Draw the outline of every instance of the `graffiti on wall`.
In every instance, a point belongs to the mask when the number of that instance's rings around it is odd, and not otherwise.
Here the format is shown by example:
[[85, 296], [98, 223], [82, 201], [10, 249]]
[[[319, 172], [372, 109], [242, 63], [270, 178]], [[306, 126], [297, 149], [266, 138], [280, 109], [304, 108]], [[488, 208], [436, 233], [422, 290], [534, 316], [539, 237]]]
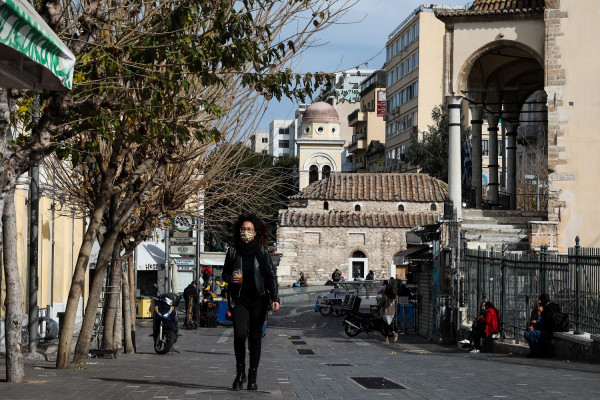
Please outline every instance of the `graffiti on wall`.
[[336, 104], [347, 102], [347, 103], [352, 104], [360, 102], [360, 94], [359, 90], [355, 89], [345, 90], [337, 89], [335, 92], [336, 100]]

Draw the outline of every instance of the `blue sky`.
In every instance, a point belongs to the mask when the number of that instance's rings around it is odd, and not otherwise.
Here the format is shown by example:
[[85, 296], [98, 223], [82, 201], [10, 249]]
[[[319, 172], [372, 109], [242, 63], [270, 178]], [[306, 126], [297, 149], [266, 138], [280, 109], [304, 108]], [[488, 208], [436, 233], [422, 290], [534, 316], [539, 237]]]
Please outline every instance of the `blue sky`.
[[[315, 48], [307, 49], [302, 58], [299, 67], [294, 69], [300, 72], [313, 72], [320, 71], [331, 72], [347, 70], [358, 66], [365, 69], [378, 69], [382, 67], [385, 60], [385, 45], [388, 35], [415, 9], [423, 3], [431, 4], [422, 0], [359, 0], [344, 17], [342, 21], [347, 23], [332, 26], [317, 36], [320, 46]], [[282, 100], [281, 102], [271, 101], [263, 119], [260, 124], [260, 131], [268, 131], [269, 122], [275, 119], [293, 119], [297, 105], [288, 100]], [[440, 3], [445, 4], [464, 5], [466, 0], [455, 0]], [[372, 57], [367, 66], [363, 64]]]

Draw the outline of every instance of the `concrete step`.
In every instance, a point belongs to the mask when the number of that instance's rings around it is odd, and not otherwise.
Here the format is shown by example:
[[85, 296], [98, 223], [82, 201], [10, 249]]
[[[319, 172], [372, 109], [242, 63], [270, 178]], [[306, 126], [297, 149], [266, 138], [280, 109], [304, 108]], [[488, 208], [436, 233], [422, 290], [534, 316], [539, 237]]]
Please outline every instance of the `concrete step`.
[[[470, 249], [475, 250], [479, 249], [488, 251], [492, 249], [495, 251], [501, 251], [503, 243], [495, 242], [496, 243], [488, 242], [471, 241], [467, 243], [467, 248]], [[516, 242], [504, 243], [506, 246], [506, 250], [511, 252], [520, 251], [525, 252], [529, 250], [529, 245], [528, 241], [520, 241]]]
[[461, 227], [462, 231], [468, 233], [487, 233], [514, 234], [518, 235], [521, 234], [527, 234], [527, 228], [522, 226], [514, 225], [475, 224], [462, 224]]
[[547, 211], [530, 211], [508, 210], [490, 210], [468, 209], [463, 209], [462, 214], [463, 219], [468, 218], [476, 218], [485, 217], [496, 218], [519, 217], [524, 217], [530, 220], [547, 220]]

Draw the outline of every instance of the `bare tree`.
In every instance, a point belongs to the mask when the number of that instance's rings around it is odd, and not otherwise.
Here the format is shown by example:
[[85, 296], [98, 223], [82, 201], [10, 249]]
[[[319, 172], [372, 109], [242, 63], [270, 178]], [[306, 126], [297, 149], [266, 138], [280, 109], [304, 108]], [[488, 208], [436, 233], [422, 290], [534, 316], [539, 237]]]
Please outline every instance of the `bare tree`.
[[[324, 74], [295, 74], [289, 67], [290, 63], [310, 41], [311, 36], [333, 23], [342, 15], [350, 2], [318, 0], [258, 1], [254, 0], [213, 2], [209, 0], [170, 0], [145, 3], [125, 0], [118, 2], [44, 0], [36, 4], [41, 14], [72, 51], [78, 60], [72, 93], [44, 93], [40, 98], [40, 109], [36, 111], [30, 97], [21, 98], [19, 105], [21, 126], [31, 128], [16, 137], [14, 143], [3, 155], [5, 161], [0, 166], [0, 210], [14, 179], [49, 153], [55, 152], [59, 158], [69, 159], [74, 169], [82, 167], [87, 172], [97, 169], [99, 173], [84, 174], [80, 186], [93, 195], [86, 209], [79, 209], [90, 221], [78, 256], [68, 300], [57, 360], [57, 367], [66, 368], [69, 364], [69, 352], [75, 316], [91, 248], [103, 220], [114, 222], [104, 238], [98, 264], [102, 269], [112, 253], [112, 247], [118, 236], [115, 232], [143, 202], [142, 197], [150, 194], [169, 165], [188, 162], [191, 158], [171, 156], [171, 151], [193, 140], [207, 144], [220, 141], [227, 132], [219, 122], [244, 97], [252, 104], [252, 97], [277, 98], [285, 96], [303, 99], [331, 76]], [[284, 27], [295, 26], [292, 34], [284, 35]], [[32, 116], [39, 112], [40, 118], [34, 124]], [[124, 192], [131, 197], [117, 199]], [[88, 306], [98, 300], [91, 296]], [[82, 357], [83, 344], [77, 353]]]

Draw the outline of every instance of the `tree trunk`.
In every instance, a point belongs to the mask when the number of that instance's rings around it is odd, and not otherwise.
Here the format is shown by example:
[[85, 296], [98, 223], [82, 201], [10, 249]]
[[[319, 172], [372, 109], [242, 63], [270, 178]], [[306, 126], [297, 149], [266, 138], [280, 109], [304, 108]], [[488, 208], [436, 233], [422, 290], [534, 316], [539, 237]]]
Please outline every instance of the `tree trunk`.
[[[64, 317], [63, 325], [61, 331], [57, 353], [56, 367], [60, 369], [67, 369], [70, 365], [70, 357], [75, 321], [79, 300], [81, 296], [87, 268], [92, 247], [98, 232], [107, 201], [100, 202], [92, 215], [81, 246], [75, 268], [71, 284]], [[88, 303], [86, 307], [86, 313], [91, 303], [88, 298]], [[95, 282], [101, 274], [96, 273]], [[97, 299], [94, 309], [94, 314], [97, 307]]]
[[[86, 307], [83, 323], [78, 338], [73, 359], [73, 363], [82, 364], [86, 362], [93, 331], [97, 310], [101, 295], [104, 277], [114, 244], [118, 236], [118, 232], [111, 230], [102, 244], [98, 257], [96, 269], [96, 273], [89, 292], [88, 303]], [[104, 335], [108, 334], [105, 330]]]
[[[118, 356], [121, 356], [123, 351], [122, 337], [123, 321], [122, 316], [123, 318], [122, 311], [123, 307], [122, 302], [122, 294], [123, 293], [119, 292], [120, 296], [118, 296], [117, 301], [117, 306], [115, 315], [113, 335], [111, 336], [113, 337], [112, 342], [114, 343], [114, 347], [113, 347], [116, 351]], [[120, 283], [123, 280], [119, 279]]]
[[5, 305], [6, 309], [5, 332], [6, 354], [6, 378], [7, 382], [21, 383], [24, 379], [24, 363], [21, 339], [22, 322], [21, 303], [22, 299], [18, 265], [17, 260], [17, 237], [16, 214], [14, 199], [14, 187], [6, 194], [4, 212], [2, 218], [4, 229], [3, 233], [4, 237], [3, 256], [6, 291]]
[[117, 311], [119, 307], [119, 300], [121, 296], [121, 287], [122, 269], [120, 255], [121, 246], [120, 244], [120, 240], [116, 240], [113, 245], [111, 269], [109, 276], [109, 283], [104, 305], [106, 308], [104, 323], [104, 334], [102, 343], [104, 349], [116, 349], [116, 345], [114, 336], [115, 322]]
[[[129, 287], [128, 270], [123, 270], [122, 283], [122, 303], [123, 307], [122, 308], [124, 339], [125, 354], [131, 354], [135, 353], [132, 342], [131, 337], [131, 332], [130, 328], [131, 324], [131, 304]], [[128, 264], [128, 269], [132, 268], [132, 266]]]
[[129, 267], [127, 273], [128, 271], [128, 275], [130, 306], [130, 312], [131, 314], [130, 323], [131, 337], [132, 349], [134, 353], [136, 350], [136, 342], [135, 338], [136, 324], [136, 308], [135, 285], [135, 271], [134, 260], [133, 255], [129, 255], [128, 262]]

